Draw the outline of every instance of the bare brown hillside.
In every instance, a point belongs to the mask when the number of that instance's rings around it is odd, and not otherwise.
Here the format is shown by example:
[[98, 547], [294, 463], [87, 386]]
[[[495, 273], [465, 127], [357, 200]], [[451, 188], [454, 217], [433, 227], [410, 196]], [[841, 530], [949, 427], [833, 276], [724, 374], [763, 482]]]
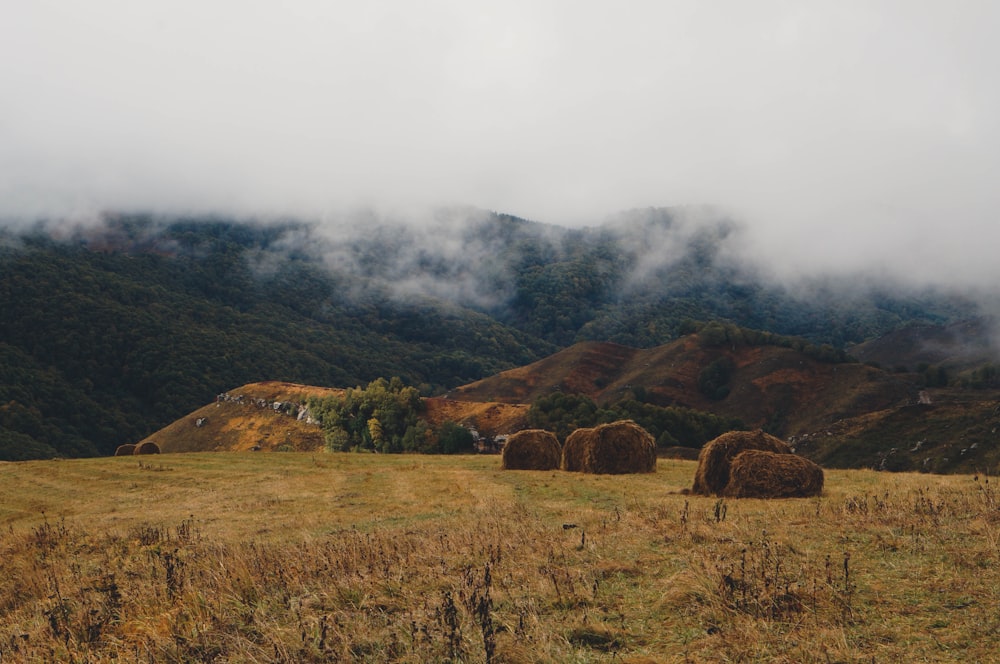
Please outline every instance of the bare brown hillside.
[[[767, 346], [706, 347], [695, 334], [663, 346], [649, 349], [633, 349], [610, 343], [582, 342], [534, 363], [456, 389], [450, 394], [457, 399], [528, 403], [555, 390], [586, 395], [601, 403], [613, 400], [641, 388], [646, 400], [663, 405], [677, 405], [742, 419], [748, 426], [766, 426], [782, 436], [811, 430], [847, 417], [917, 401], [917, 391], [912, 376], [891, 374], [869, 366], [853, 363], [835, 364], [820, 362], [790, 348]], [[729, 396], [719, 400], [708, 399], [698, 388], [699, 375], [706, 366], [724, 356], [733, 362]]]
[[611, 388], [608, 382], [612, 376], [620, 374], [622, 366], [630, 365], [639, 350], [611, 343], [582, 342], [531, 364], [506, 371], [499, 374], [458, 388], [449, 393], [449, 397], [472, 401], [493, 401], [509, 403], [530, 403], [538, 397], [557, 389], [567, 392], [585, 394], [599, 400]]
[[527, 427], [526, 418], [529, 406], [525, 404], [468, 401], [448, 398], [426, 398], [424, 402], [426, 418], [431, 425], [438, 426], [448, 420], [476, 428], [483, 436], [494, 437], [499, 435], [512, 433]]

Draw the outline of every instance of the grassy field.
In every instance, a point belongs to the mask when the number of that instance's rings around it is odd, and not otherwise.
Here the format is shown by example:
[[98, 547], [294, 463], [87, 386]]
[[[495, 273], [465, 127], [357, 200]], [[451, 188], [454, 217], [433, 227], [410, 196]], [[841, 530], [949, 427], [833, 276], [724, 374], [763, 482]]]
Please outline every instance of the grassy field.
[[285, 453], [201, 453], [0, 464], [0, 661], [435, 662], [775, 662], [996, 661], [1000, 648], [1000, 483], [996, 478], [829, 471], [822, 498], [772, 501], [714, 499], [680, 494], [694, 476], [695, 462], [660, 460], [655, 475], [607, 476], [499, 470], [499, 458]]

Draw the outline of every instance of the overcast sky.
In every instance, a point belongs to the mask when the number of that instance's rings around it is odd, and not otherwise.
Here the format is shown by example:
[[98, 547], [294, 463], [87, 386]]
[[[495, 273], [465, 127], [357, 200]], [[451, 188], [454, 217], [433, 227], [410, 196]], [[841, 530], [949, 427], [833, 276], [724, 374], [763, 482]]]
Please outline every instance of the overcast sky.
[[269, 1], [0, 0], [0, 217], [83, 215], [109, 209], [324, 215], [366, 204], [399, 208], [428, 204], [467, 204], [561, 225], [591, 224], [627, 207], [719, 204], [747, 224], [749, 243], [783, 265], [811, 267], [885, 265], [888, 270], [982, 283], [1000, 277], [998, 207], [1000, 3], [989, 1], [586, 1]]

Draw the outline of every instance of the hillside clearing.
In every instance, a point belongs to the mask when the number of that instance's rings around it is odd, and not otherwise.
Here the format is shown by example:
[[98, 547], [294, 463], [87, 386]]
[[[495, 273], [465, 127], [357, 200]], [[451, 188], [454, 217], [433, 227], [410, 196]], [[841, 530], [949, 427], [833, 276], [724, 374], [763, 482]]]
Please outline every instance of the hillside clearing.
[[283, 661], [681, 662], [686, 661], [985, 661], [994, 656], [1000, 634], [1000, 493], [995, 478], [829, 471], [822, 498], [774, 501], [730, 500], [681, 495], [694, 478], [694, 462], [660, 459], [654, 475], [591, 476], [553, 471], [500, 471], [498, 456], [433, 457], [410, 455], [201, 453], [0, 464], [0, 551], [7, 571], [0, 586], [0, 660], [73, 659]]

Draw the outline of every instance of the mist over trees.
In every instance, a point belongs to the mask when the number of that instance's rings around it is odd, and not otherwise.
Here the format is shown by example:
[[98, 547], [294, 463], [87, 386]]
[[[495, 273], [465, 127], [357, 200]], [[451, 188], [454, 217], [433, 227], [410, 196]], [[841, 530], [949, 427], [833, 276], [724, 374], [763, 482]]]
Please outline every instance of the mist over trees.
[[340, 274], [363, 278], [366, 289], [375, 288], [398, 300], [428, 297], [482, 312], [507, 325], [561, 347], [583, 340], [605, 340], [645, 348], [678, 338], [682, 320], [731, 322], [743, 327], [796, 337], [839, 349], [879, 335], [913, 321], [938, 324], [967, 317], [976, 312], [975, 302], [951, 292], [919, 289], [867, 275], [833, 277], [811, 276], [784, 282], [768, 277], [767, 268], [747, 253], [746, 229], [713, 208], [644, 208], [621, 213], [597, 227], [567, 229], [469, 208], [438, 209], [428, 220], [365, 219], [365, 226], [342, 221], [313, 227], [309, 250]]
[[[976, 313], [972, 303], [942, 294], [902, 292], [830, 281], [794, 289], [764, 280], [739, 254], [740, 227], [721, 217], [697, 218], [669, 210], [638, 210], [594, 228], [565, 229], [478, 210], [450, 209], [418, 224], [380, 218], [354, 223], [254, 222], [214, 218], [165, 218], [146, 215], [110, 215], [90, 225], [49, 222], [21, 232], [0, 231], [0, 445], [0, 459], [108, 454], [119, 444], [136, 441], [232, 388], [263, 379], [332, 386], [362, 385], [380, 376], [397, 376], [426, 396], [537, 360], [578, 340], [608, 340], [641, 348], [666, 343], [689, 331], [692, 321], [712, 321], [802, 338], [839, 358], [848, 343], [862, 341], [913, 321], [945, 323]], [[722, 390], [722, 374], [706, 381], [706, 389]]]

